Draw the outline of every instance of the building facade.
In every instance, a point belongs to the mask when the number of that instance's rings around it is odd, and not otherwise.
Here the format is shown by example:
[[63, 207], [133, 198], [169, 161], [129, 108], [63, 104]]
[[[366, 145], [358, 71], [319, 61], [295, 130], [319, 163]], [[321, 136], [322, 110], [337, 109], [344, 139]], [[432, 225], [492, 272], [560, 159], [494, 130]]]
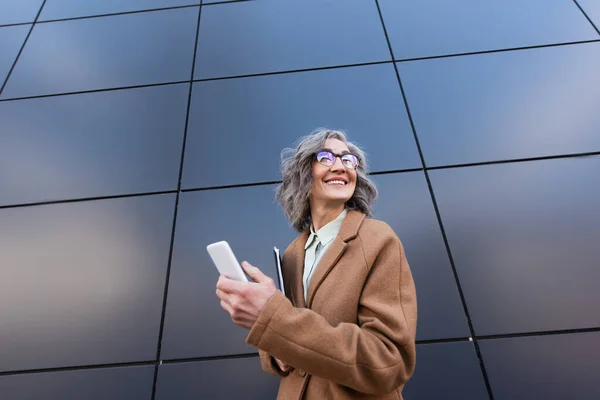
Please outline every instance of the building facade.
[[5, 399], [275, 399], [278, 379], [261, 371], [256, 350], [244, 343], [246, 331], [232, 324], [215, 295], [217, 273], [206, 251], [206, 244], [227, 239], [240, 260], [247, 260], [275, 278], [272, 246], [284, 249], [296, 235], [274, 200], [281, 150], [317, 127], [341, 129], [366, 150], [379, 195], [374, 216], [390, 224], [404, 244], [417, 286], [419, 311], [417, 371], [405, 390], [405, 399], [599, 399], [600, 390], [594, 379], [600, 375], [600, 183], [600, 3], [596, 0], [456, 0], [257, 0], [253, 1], [131, 0], [124, 1], [7, 0], [0, 2], [0, 398]]

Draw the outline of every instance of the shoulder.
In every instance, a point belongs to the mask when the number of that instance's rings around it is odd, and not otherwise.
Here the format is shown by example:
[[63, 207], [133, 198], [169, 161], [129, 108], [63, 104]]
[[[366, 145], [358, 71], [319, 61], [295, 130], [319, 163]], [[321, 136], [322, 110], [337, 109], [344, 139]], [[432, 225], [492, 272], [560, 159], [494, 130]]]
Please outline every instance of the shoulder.
[[369, 265], [377, 258], [383, 257], [386, 258], [393, 258], [400, 257], [404, 250], [401, 241], [398, 236], [390, 225], [383, 221], [371, 218], [365, 218], [358, 232], [357, 242], [362, 248], [363, 253]]
[[386, 222], [372, 218], [365, 218], [360, 228], [359, 229], [358, 234], [363, 241], [370, 242], [376, 242], [381, 241], [385, 242], [390, 241], [400, 241], [397, 235], [393, 229]]

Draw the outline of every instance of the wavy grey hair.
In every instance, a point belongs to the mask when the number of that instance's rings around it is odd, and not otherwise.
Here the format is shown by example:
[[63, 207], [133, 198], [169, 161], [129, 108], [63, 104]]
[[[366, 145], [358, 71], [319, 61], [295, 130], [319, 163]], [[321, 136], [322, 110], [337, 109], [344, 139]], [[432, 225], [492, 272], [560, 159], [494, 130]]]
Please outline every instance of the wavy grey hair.
[[297, 141], [295, 149], [289, 148], [284, 149], [281, 154], [281, 165], [282, 183], [276, 188], [276, 199], [281, 205], [286, 216], [292, 225], [297, 231], [302, 232], [311, 224], [311, 217], [309, 201], [313, 182], [312, 168], [317, 153], [322, 150], [326, 140], [330, 138], [335, 138], [345, 143], [351, 152], [359, 157], [359, 165], [356, 170], [357, 178], [355, 190], [352, 196], [346, 203], [346, 208], [360, 211], [368, 215], [372, 214], [371, 206], [377, 197], [377, 189], [368, 176], [368, 168], [365, 157], [365, 153], [356, 145], [348, 141], [346, 135], [343, 131], [320, 128], [301, 138]]

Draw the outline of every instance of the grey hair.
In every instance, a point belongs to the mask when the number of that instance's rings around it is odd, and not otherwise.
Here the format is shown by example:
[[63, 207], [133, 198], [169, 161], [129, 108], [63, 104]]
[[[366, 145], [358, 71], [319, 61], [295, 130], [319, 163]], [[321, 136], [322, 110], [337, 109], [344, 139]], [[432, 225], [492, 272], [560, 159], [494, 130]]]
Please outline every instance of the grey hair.
[[281, 167], [282, 183], [276, 188], [276, 199], [281, 205], [286, 216], [291, 224], [297, 231], [302, 232], [311, 224], [311, 217], [309, 201], [313, 182], [312, 167], [317, 152], [322, 150], [326, 140], [330, 138], [335, 138], [345, 143], [351, 152], [359, 157], [359, 165], [356, 170], [357, 174], [357, 180], [355, 190], [352, 197], [346, 202], [346, 208], [360, 211], [367, 215], [373, 214], [371, 206], [377, 197], [377, 189], [368, 176], [368, 168], [364, 151], [354, 144], [348, 141], [346, 135], [343, 131], [320, 128], [301, 138], [297, 141], [295, 149], [285, 148], [281, 153]]

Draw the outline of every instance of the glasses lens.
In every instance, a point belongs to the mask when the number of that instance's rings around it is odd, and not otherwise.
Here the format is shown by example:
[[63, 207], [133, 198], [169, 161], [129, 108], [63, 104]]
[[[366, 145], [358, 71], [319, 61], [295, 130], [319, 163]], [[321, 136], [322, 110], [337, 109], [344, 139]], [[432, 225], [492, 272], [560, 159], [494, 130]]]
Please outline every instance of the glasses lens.
[[356, 169], [359, 163], [358, 160], [357, 156], [356, 156], [352, 154], [346, 154], [342, 156], [342, 162], [346, 168], [355, 169]]
[[335, 156], [330, 152], [326, 151], [322, 151], [317, 154], [317, 161], [323, 165], [329, 166], [333, 165], [335, 161]]

